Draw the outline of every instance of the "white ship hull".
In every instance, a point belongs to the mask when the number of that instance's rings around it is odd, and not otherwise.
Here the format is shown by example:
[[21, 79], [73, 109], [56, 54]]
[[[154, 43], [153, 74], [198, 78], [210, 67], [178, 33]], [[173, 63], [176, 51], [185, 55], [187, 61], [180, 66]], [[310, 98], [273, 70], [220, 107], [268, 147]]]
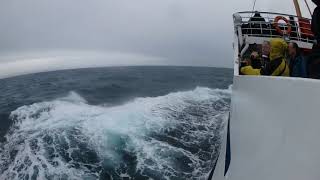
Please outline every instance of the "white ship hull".
[[320, 120], [319, 116], [320, 98], [319, 92], [320, 84], [318, 80], [296, 78], [235, 76], [233, 85], [230, 128], [230, 141], [231, 161], [228, 173], [224, 176], [225, 167], [226, 139], [225, 135], [218, 162], [213, 179], [218, 180], [222, 179], [237, 180], [270, 180], [281, 179], [299, 180], [303, 179], [314, 180], [320, 180], [320, 142], [317, 137], [320, 137]]

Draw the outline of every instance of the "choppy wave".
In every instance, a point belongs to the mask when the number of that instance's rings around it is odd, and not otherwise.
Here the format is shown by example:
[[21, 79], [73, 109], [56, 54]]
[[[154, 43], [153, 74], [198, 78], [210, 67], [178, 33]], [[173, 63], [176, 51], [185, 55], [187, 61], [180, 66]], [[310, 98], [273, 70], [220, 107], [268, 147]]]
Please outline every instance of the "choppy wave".
[[6, 137], [7, 141], [1, 145], [0, 156], [0, 179], [119, 179], [125, 176], [132, 177], [136, 179], [181, 179], [200, 178], [209, 172], [214, 162], [219, 145], [220, 131], [229, 110], [230, 96], [230, 90], [223, 90], [198, 87], [192, 91], [178, 92], [158, 97], [146, 97], [138, 98], [123, 105], [111, 107], [93, 105], [89, 105], [84, 98], [74, 92], [70, 92], [68, 96], [51, 101], [37, 103], [21, 107], [12, 112], [10, 116], [14, 123]]

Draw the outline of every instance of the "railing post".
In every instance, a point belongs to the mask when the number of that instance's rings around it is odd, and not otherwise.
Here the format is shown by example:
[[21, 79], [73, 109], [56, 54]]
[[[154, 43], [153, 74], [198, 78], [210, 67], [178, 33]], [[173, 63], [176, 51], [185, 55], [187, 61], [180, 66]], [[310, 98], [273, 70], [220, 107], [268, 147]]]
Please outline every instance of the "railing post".
[[240, 48], [243, 44], [242, 30], [241, 27], [242, 23], [242, 19], [240, 15], [238, 13], [233, 15], [234, 25], [235, 31], [237, 31], [238, 35], [238, 37]]

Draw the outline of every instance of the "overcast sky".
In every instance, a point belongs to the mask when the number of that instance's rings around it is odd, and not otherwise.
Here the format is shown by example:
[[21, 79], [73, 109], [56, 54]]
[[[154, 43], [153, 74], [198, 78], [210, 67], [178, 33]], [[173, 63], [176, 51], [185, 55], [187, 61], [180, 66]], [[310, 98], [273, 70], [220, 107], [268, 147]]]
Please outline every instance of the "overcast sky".
[[[232, 47], [233, 29], [232, 16], [233, 12], [252, 10], [253, 0], [125, 0], [1, 0], [0, 5], [0, 76], [6, 76], [16, 73], [26, 73], [45, 70], [116, 65], [181, 65], [227, 67], [232, 67], [233, 56]], [[272, 11], [295, 14], [292, 0], [257, 0], [256, 10]], [[309, 17], [303, 0], [300, 0], [304, 15]]]

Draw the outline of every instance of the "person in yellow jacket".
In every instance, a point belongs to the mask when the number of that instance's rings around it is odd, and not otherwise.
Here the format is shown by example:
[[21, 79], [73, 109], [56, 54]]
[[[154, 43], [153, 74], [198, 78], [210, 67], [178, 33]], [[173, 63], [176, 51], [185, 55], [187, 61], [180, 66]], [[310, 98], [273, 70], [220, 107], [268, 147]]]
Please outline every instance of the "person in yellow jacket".
[[261, 75], [261, 72], [260, 74], [261, 69], [255, 69], [250, 65], [249, 65], [242, 67], [240, 70], [241, 74], [246, 75]]
[[270, 51], [270, 62], [269, 64], [262, 72], [263, 75], [280, 76], [288, 76], [290, 75], [289, 70], [289, 66], [286, 61], [285, 56], [286, 58], [286, 53], [288, 49], [288, 45], [283, 39], [279, 38], [275, 38], [270, 41], [271, 48]]
[[259, 55], [258, 54], [257, 52], [253, 52], [251, 55], [250, 59], [248, 58], [241, 62], [246, 65], [243, 65], [240, 70], [241, 74], [246, 75], [261, 75], [260, 70], [261, 72], [261, 62], [260, 62], [260, 66], [259, 67], [255, 67], [252, 63], [255, 63], [255, 61], [260, 61]]
[[279, 38], [275, 38], [270, 41], [271, 48], [270, 51], [270, 61], [266, 67], [262, 69], [255, 69], [251, 66], [249, 65], [245, 66], [240, 69], [240, 72], [245, 75], [261, 75], [282, 76], [288, 76], [290, 75], [289, 71], [289, 67], [285, 59], [286, 54], [288, 46], [286, 42], [283, 39]]

